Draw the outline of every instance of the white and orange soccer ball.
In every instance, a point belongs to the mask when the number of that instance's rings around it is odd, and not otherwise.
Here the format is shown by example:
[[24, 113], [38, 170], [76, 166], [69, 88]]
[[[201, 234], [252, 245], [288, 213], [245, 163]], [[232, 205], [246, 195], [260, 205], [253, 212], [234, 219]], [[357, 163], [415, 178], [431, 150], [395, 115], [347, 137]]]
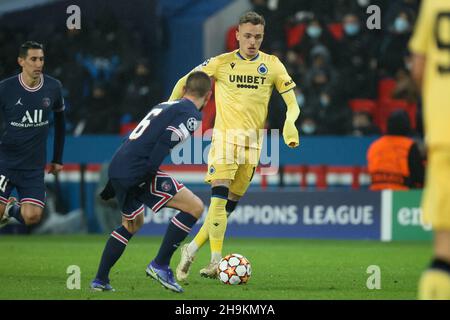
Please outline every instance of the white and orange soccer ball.
[[219, 278], [220, 282], [224, 284], [235, 285], [239, 285], [247, 283], [250, 277], [252, 272], [251, 265], [248, 259], [243, 256], [239, 254], [233, 253], [235, 254], [230, 254], [221, 259], [218, 267], [219, 271]]

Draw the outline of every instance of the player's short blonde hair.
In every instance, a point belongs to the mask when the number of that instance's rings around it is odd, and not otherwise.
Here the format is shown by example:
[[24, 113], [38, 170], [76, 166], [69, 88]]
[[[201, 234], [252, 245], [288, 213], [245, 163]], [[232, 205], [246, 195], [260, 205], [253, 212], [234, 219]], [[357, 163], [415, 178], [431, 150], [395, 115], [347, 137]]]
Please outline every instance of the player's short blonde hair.
[[251, 11], [250, 11], [241, 16], [239, 20], [239, 25], [245, 24], [246, 23], [250, 23], [254, 25], [258, 25], [260, 24], [264, 26], [265, 26], [265, 20], [263, 16], [258, 14], [258, 13]]

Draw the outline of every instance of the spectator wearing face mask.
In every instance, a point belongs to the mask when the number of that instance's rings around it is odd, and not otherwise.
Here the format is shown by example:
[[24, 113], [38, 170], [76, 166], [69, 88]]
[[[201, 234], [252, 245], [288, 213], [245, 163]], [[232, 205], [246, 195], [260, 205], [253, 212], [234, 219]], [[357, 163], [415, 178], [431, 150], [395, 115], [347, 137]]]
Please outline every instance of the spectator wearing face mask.
[[381, 73], [380, 76], [385, 76], [394, 77], [398, 69], [405, 67], [405, 58], [408, 54], [407, 46], [413, 29], [414, 23], [413, 14], [406, 10], [402, 10], [398, 14], [389, 27], [387, 35], [383, 39], [380, 45], [379, 54], [378, 67]]
[[316, 135], [317, 133], [317, 121], [312, 113], [306, 112], [305, 111], [301, 118], [300, 127], [300, 134], [305, 135]]
[[375, 72], [371, 67], [372, 56], [370, 51], [371, 45], [371, 39], [366, 31], [365, 25], [363, 27], [359, 17], [353, 13], [346, 13], [342, 20], [344, 35], [338, 43], [339, 47], [337, 51], [337, 58], [338, 62], [337, 66], [340, 77], [339, 86], [339, 92], [343, 95], [346, 100], [358, 98], [374, 98], [376, 94], [375, 89]]
[[332, 84], [330, 80], [330, 73], [324, 68], [314, 68], [310, 70], [309, 69], [305, 83], [305, 95], [307, 103], [305, 104], [304, 109], [309, 111], [311, 109], [312, 113], [315, 110], [316, 106], [320, 104], [320, 97], [322, 93], [327, 92], [332, 92], [333, 88]]
[[304, 62], [311, 61], [310, 53], [314, 47], [320, 45], [325, 47], [330, 52], [331, 58], [331, 62], [334, 63], [334, 59], [333, 55], [336, 51], [337, 45], [335, 39], [333, 38], [325, 24], [321, 22], [318, 18], [313, 18], [308, 22], [305, 33], [302, 38], [300, 43], [293, 47], [293, 51], [297, 53]]
[[420, 0], [388, 0], [388, 2], [385, 6], [381, 8], [382, 10], [382, 29], [388, 29], [393, 25], [395, 20], [400, 12], [404, 11], [412, 13], [414, 12], [417, 13], [420, 7]]
[[318, 128], [317, 133], [324, 135], [343, 135], [348, 134], [351, 128], [351, 119], [352, 113], [347, 103], [339, 99], [330, 92], [324, 91], [319, 95], [318, 103], [315, 107], [316, 118], [318, 123]]
[[311, 49], [311, 59], [308, 63], [308, 67], [306, 70], [304, 80], [303, 82], [305, 87], [306, 93], [309, 97], [314, 96], [312, 100], [319, 99], [320, 93], [326, 90], [331, 91], [335, 88], [338, 77], [337, 71], [336, 70], [331, 63], [331, 58], [329, 50], [324, 45], [317, 45]]

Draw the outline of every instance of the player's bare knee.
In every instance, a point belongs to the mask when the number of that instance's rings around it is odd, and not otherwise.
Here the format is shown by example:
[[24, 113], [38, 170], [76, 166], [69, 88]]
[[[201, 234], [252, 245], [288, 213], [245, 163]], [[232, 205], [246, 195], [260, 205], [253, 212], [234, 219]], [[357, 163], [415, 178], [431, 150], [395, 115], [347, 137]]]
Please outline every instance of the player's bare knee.
[[27, 210], [24, 212], [22, 212], [22, 215], [24, 219], [26, 225], [33, 225], [39, 223], [42, 217], [42, 210], [36, 209], [30, 209], [32, 210]]
[[122, 224], [127, 230], [129, 232], [132, 234], [134, 234], [138, 232], [143, 225], [144, 223], [143, 214], [139, 215], [134, 219], [132, 220], [128, 220], [124, 219]]
[[134, 220], [126, 220], [128, 221], [124, 221], [122, 224], [127, 230], [129, 233], [134, 234], [140, 229], [138, 227]]
[[230, 191], [229, 190], [228, 198], [229, 200], [234, 201], [239, 201], [241, 197], [241, 196], [238, 195]]
[[204, 205], [201, 199], [197, 197], [195, 197], [193, 202], [192, 207], [190, 214], [194, 216], [195, 218], [199, 219], [203, 213], [204, 209]]
[[211, 181], [211, 186], [214, 187], [223, 186], [228, 188], [230, 186], [231, 182], [231, 180], [227, 179], [218, 179], [220, 180], [215, 180]]

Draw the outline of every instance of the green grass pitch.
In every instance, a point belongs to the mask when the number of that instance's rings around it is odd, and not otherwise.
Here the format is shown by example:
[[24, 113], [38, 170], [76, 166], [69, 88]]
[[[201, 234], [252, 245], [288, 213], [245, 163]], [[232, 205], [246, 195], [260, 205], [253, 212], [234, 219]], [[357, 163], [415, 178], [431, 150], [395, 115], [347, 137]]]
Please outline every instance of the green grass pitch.
[[[209, 261], [209, 245], [202, 248], [195, 261], [190, 276], [190, 283], [184, 285], [185, 292], [181, 294], [174, 293], [165, 289], [155, 281], [145, 276], [145, 267], [157, 252], [161, 238], [137, 236], [131, 240], [123, 256], [113, 268], [110, 279], [117, 292], [91, 292], [88, 285], [95, 275], [99, 260], [108, 235], [79, 235], [75, 236], [0, 236], [0, 299], [149, 299], [186, 300], [207, 299], [261, 300], [272, 299], [415, 299], [419, 275], [427, 265], [432, 253], [431, 242], [400, 242], [384, 243], [373, 241], [343, 241], [321, 240], [230, 238], [225, 241], [224, 253], [240, 253], [246, 256], [252, 264], [253, 274], [248, 284], [237, 286], [224, 285], [215, 280], [201, 278], [198, 271]], [[69, 276], [66, 272], [69, 265], [78, 265], [81, 271], [81, 289], [70, 290], [65, 286]], [[372, 275], [367, 273], [367, 268], [372, 265], [379, 265], [381, 273], [381, 289], [369, 290], [366, 285], [367, 279]], [[174, 270], [179, 260], [178, 249], [171, 261]]]

